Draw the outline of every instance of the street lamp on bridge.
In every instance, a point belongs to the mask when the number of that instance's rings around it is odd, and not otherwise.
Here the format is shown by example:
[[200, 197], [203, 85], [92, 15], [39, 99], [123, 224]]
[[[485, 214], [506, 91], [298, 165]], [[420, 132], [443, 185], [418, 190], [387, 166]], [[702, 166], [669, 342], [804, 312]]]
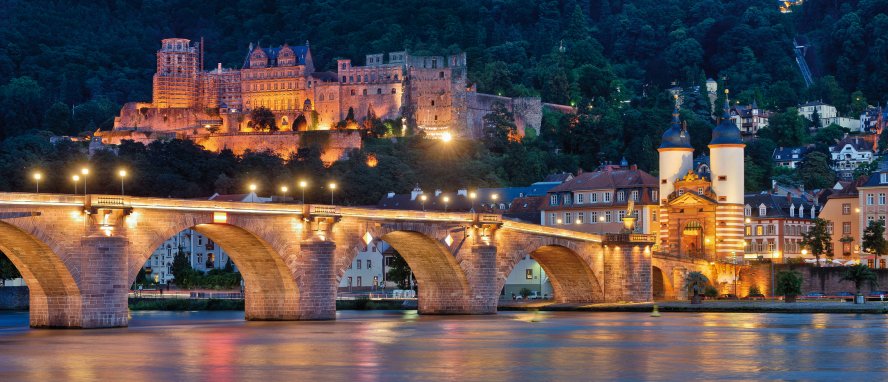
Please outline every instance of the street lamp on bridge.
[[338, 185], [334, 182], [330, 182], [332, 183], [329, 183], [329, 187], [331, 195], [331, 205], [335, 204], [334, 203], [334, 193], [337, 186]]
[[285, 186], [281, 186], [280, 189], [282, 196], [282, 201], [286, 196], [288, 192], [288, 187], [284, 185]]
[[121, 188], [121, 195], [124, 196], [125, 194], [124, 181], [128, 174], [126, 170], [124, 169], [120, 169], [118, 173], [119, 178], [120, 176]]
[[422, 210], [425, 211], [425, 202], [427, 201], [427, 197], [425, 194], [421, 194], [423, 195], [420, 195], [420, 199], [422, 207]]
[[307, 181], [303, 180], [300, 180], [298, 184], [302, 192], [302, 198], [301, 202], [304, 206], [305, 202], [305, 190], [307, 186]]
[[33, 179], [35, 180], [36, 186], [36, 193], [39, 194], [39, 185], [40, 181], [42, 178], [42, 174], [39, 172], [35, 172], [33, 175]]
[[251, 202], [255, 202], [255, 198], [256, 196], [255, 192], [256, 192], [258, 187], [255, 183], [251, 183], [249, 186]]
[[83, 182], [84, 186], [83, 187], [84, 191], [84, 195], [88, 194], [87, 193], [87, 175], [88, 177], [90, 171], [89, 170], [89, 169], [85, 167], [81, 169], [81, 173], [83, 177]]
[[447, 212], [448, 206], [450, 199], [448, 196], [443, 196], [442, 200], [444, 205], [444, 212]]
[[74, 184], [74, 194], [77, 195], [77, 183], [79, 182], [80, 178], [80, 176], [78, 175], [73, 175], [72, 178], [72, 180]]

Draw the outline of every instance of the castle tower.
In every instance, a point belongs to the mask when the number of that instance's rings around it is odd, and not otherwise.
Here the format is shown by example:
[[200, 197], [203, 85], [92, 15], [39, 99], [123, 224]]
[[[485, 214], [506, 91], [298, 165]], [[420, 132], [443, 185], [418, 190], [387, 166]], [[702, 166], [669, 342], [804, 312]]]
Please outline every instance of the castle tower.
[[726, 98], [724, 108], [724, 113], [718, 126], [713, 130], [712, 139], [709, 145], [710, 151], [710, 163], [712, 190], [718, 197], [718, 206], [716, 212], [716, 220], [719, 224], [716, 244], [716, 255], [720, 258], [726, 258], [735, 255], [742, 255], [744, 248], [744, 217], [743, 213], [744, 193], [744, 144], [739, 129], [730, 117], [726, 90]]
[[173, 38], [162, 40], [162, 47], [157, 53], [157, 70], [153, 78], [153, 106], [159, 108], [189, 108], [196, 105], [198, 96], [199, 51], [197, 47], [192, 45], [189, 39]]
[[[659, 170], [660, 184], [659, 188], [660, 210], [660, 221], [662, 227], [668, 223], [668, 209], [665, 202], [674, 189], [674, 183], [693, 169], [693, 148], [690, 143], [690, 135], [680, 122], [678, 101], [676, 96], [676, 104], [672, 116], [671, 127], [663, 134], [660, 147], [658, 148], [659, 156]], [[665, 229], [660, 229], [660, 243], [666, 242], [666, 236], [670, 233]]]

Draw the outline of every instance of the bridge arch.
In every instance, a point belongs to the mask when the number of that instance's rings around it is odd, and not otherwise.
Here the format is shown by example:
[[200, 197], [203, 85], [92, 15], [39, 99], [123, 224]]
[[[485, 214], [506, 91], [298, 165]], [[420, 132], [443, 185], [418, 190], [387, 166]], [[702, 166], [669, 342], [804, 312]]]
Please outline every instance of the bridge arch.
[[548, 276], [553, 288], [554, 298], [557, 302], [591, 302], [600, 300], [602, 296], [601, 287], [590, 267], [576, 251], [561, 245], [544, 245], [530, 252], [530, 256], [539, 263]]
[[300, 313], [299, 304], [300, 293], [297, 281], [286, 260], [267, 238], [263, 237], [260, 227], [255, 227], [251, 219], [240, 219], [230, 216], [225, 223], [213, 222], [211, 218], [186, 219], [178, 224], [171, 225], [158, 231], [148, 243], [137, 250], [129, 272], [129, 283], [134, 282], [139, 270], [148, 260], [156, 248], [171, 237], [184, 230], [191, 229], [208, 238], [220, 246], [236, 265], [244, 281], [245, 319], [250, 320], [297, 320]]
[[30, 327], [82, 327], [82, 299], [80, 290], [70, 270], [59, 255], [61, 251], [57, 248], [52, 248], [47, 244], [48, 240], [39, 238], [40, 232], [29, 233], [20, 228], [6, 222], [0, 221], [0, 249], [10, 260], [22, 276], [29, 288], [30, 320]]
[[[461, 230], [452, 232], [443, 226], [405, 223], [372, 225], [362, 228], [376, 240], [384, 241], [400, 254], [408, 264], [416, 281], [418, 309], [421, 314], [461, 314], [472, 311], [471, 306], [472, 287], [464, 270], [461, 265], [459, 251], [453, 248], [461, 248], [465, 233]], [[348, 230], [335, 240], [343, 245], [345, 251], [338, 251], [336, 282], [338, 286], [349, 265], [353, 263], [364, 243], [356, 244], [362, 235], [353, 230]], [[446, 245], [442, 240], [449, 234], [452, 239], [451, 246]]]

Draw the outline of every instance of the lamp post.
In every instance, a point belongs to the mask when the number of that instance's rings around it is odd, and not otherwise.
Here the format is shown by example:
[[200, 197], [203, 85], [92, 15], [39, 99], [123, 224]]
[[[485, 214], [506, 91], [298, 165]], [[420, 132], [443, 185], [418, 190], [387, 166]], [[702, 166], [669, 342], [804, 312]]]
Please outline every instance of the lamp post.
[[287, 186], [282, 186], [281, 185], [280, 190], [282, 194], [282, 202], [285, 197], [286, 197], [288, 190], [289, 190]]
[[255, 195], [255, 193], [257, 189], [258, 188], [256, 184], [253, 183], [249, 185], [249, 189], [251, 192], [250, 196], [251, 200], [251, 202], [255, 202], [256, 193]]
[[305, 205], [305, 190], [307, 186], [307, 182], [304, 180], [300, 180], [299, 182], [299, 186], [302, 192], [302, 197], [301, 204]]
[[427, 197], [425, 194], [421, 194], [423, 195], [420, 195], [420, 199], [422, 206], [422, 210], [425, 211], [425, 203], [427, 199]]
[[33, 175], [33, 179], [35, 180], [36, 186], [36, 193], [39, 194], [39, 185], [40, 181], [42, 178], [42, 174], [39, 172], [35, 172]]
[[81, 169], [81, 173], [83, 176], [83, 182], [84, 186], [83, 187], [84, 191], [84, 195], [88, 194], [87, 193], [87, 175], [89, 175], [89, 169], [85, 167]]
[[121, 186], [121, 195], [124, 196], [125, 194], [124, 181], [127, 176], [127, 171], [124, 169], [120, 169], [122, 170], [119, 170], [118, 174], [120, 178]]
[[495, 193], [491, 195], [492, 204], [491, 207], [492, 210], [495, 210], [496, 203], [498, 199], [499, 195]]
[[444, 212], [447, 212], [448, 206], [448, 202], [449, 204], [450, 198], [447, 196], [443, 196], [442, 200], [444, 204]]
[[604, 230], [603, 224], [605, 220], [605, 217], [602, 215], [598, 217], [598, 221], [600, 225], [600, 234], [603, 234], [603, 230]]
[[331, 195], [331, 205], [335, 204], [334, 203], [334, 193], [337, 186], [335, 182], [331, 182], [330, 184], [329, 182], [329, 187]]
[[471, 201], [471, 212], [475, 213], [474, 207], [474, 203], [477, 196], [476, 192], [470, 192], [469, 194], [469, 198]]
[[72, 175], [72, 180], [74, 184], [74, 194], [77, 195], [77, 184], [80, 179], [80, 176], [76, 175]]

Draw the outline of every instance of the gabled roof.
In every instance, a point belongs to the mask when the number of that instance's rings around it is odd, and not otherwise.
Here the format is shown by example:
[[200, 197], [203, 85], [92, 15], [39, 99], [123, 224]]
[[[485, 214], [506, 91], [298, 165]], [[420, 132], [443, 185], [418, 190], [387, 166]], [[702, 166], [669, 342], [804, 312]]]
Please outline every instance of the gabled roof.
[[573, 174], [569, 173], [561, 173], [559, 174], [551, 174], [545, 177], [542, 183], [549, 183], [553, 182], [562, 183], [570, 180], [574, 178]]
[[668, 206], [679, 206], [686, 203], [696, 205], [701, 203], [708, 204], [717, 204], [717, 201], [705, 195], [701, 195], [697, 193], [693, 192], [686, 192], [676, 197], [668, 202]]
[[[775, 161], [798, 160], [802, 160], [804, 156], [811, 151], [811, 148], [807, 146], [800, 147], [780, 147], [775, 149], [772, 155], [772, 160]], [[793, 158], [793, 154], [797, 156], [796, 158]]]
[[[269, 47], [263, 48], [258, 46], [249, 52], [244, 66], [245, 68], [249, 68], [250, 56], [257, 49], [261, 49], [268, 59], [267, 66], [277, 66], [277, 61], [278, 55], [285, 46]], [[306, 54], [308, 51], [308, 46], [303, 45], [299, 46], [292, 46], [286, 45], [292, 50], [296, 57], [296, 65], [304, 65]]]
[[868, 175], [859, 177], [849, 184], [844, 186], [842, 189], [834, 192], [828, 196], [828, 199], [841, 198], [857, 198], [859, 194], [858, 187], [865, 185], [869, 179]]
[[[751, 217], [760, 217], [758, 209], [763, 203], [766, 208], [766, 218], [799, 218], [799, 208], [801, 207], [805, 209], [804, 219], [810, 219], [814, 218], [810, 213], [811, 207], [815, 205], [806, 199], [798, 197], [788, 197], [784, 195], [767, 193], [763, 194], [746, 194], [744, 198], [745, 205], [752, 208], [752, 212]], [[790, 215], [791, 206], [795, 206], [796, 212], [794, 217]], [[820, 212], [815, 209], [815, 214]]]
[[644, 171], [638, 169], [634, 167], [612, 170], [608, 169], [584, 173], [579, 175], [568, 181], [549, 190], [550, 193], [561, 192], [566, 192], [586, 190], [609, 189], [641, 187], [658, 187], [658, 183], [657, 179]]
[[835, 146], [830, 146], [829, 149], [830, 152], [837, 152], [842, 150], [845, 146], [849, 145], [855, 150], [859, 152], [862, 151], [873, 151], [874, 146], [872, 141], [861, 137], [852, 136], [848, 136], [837, 142]]

